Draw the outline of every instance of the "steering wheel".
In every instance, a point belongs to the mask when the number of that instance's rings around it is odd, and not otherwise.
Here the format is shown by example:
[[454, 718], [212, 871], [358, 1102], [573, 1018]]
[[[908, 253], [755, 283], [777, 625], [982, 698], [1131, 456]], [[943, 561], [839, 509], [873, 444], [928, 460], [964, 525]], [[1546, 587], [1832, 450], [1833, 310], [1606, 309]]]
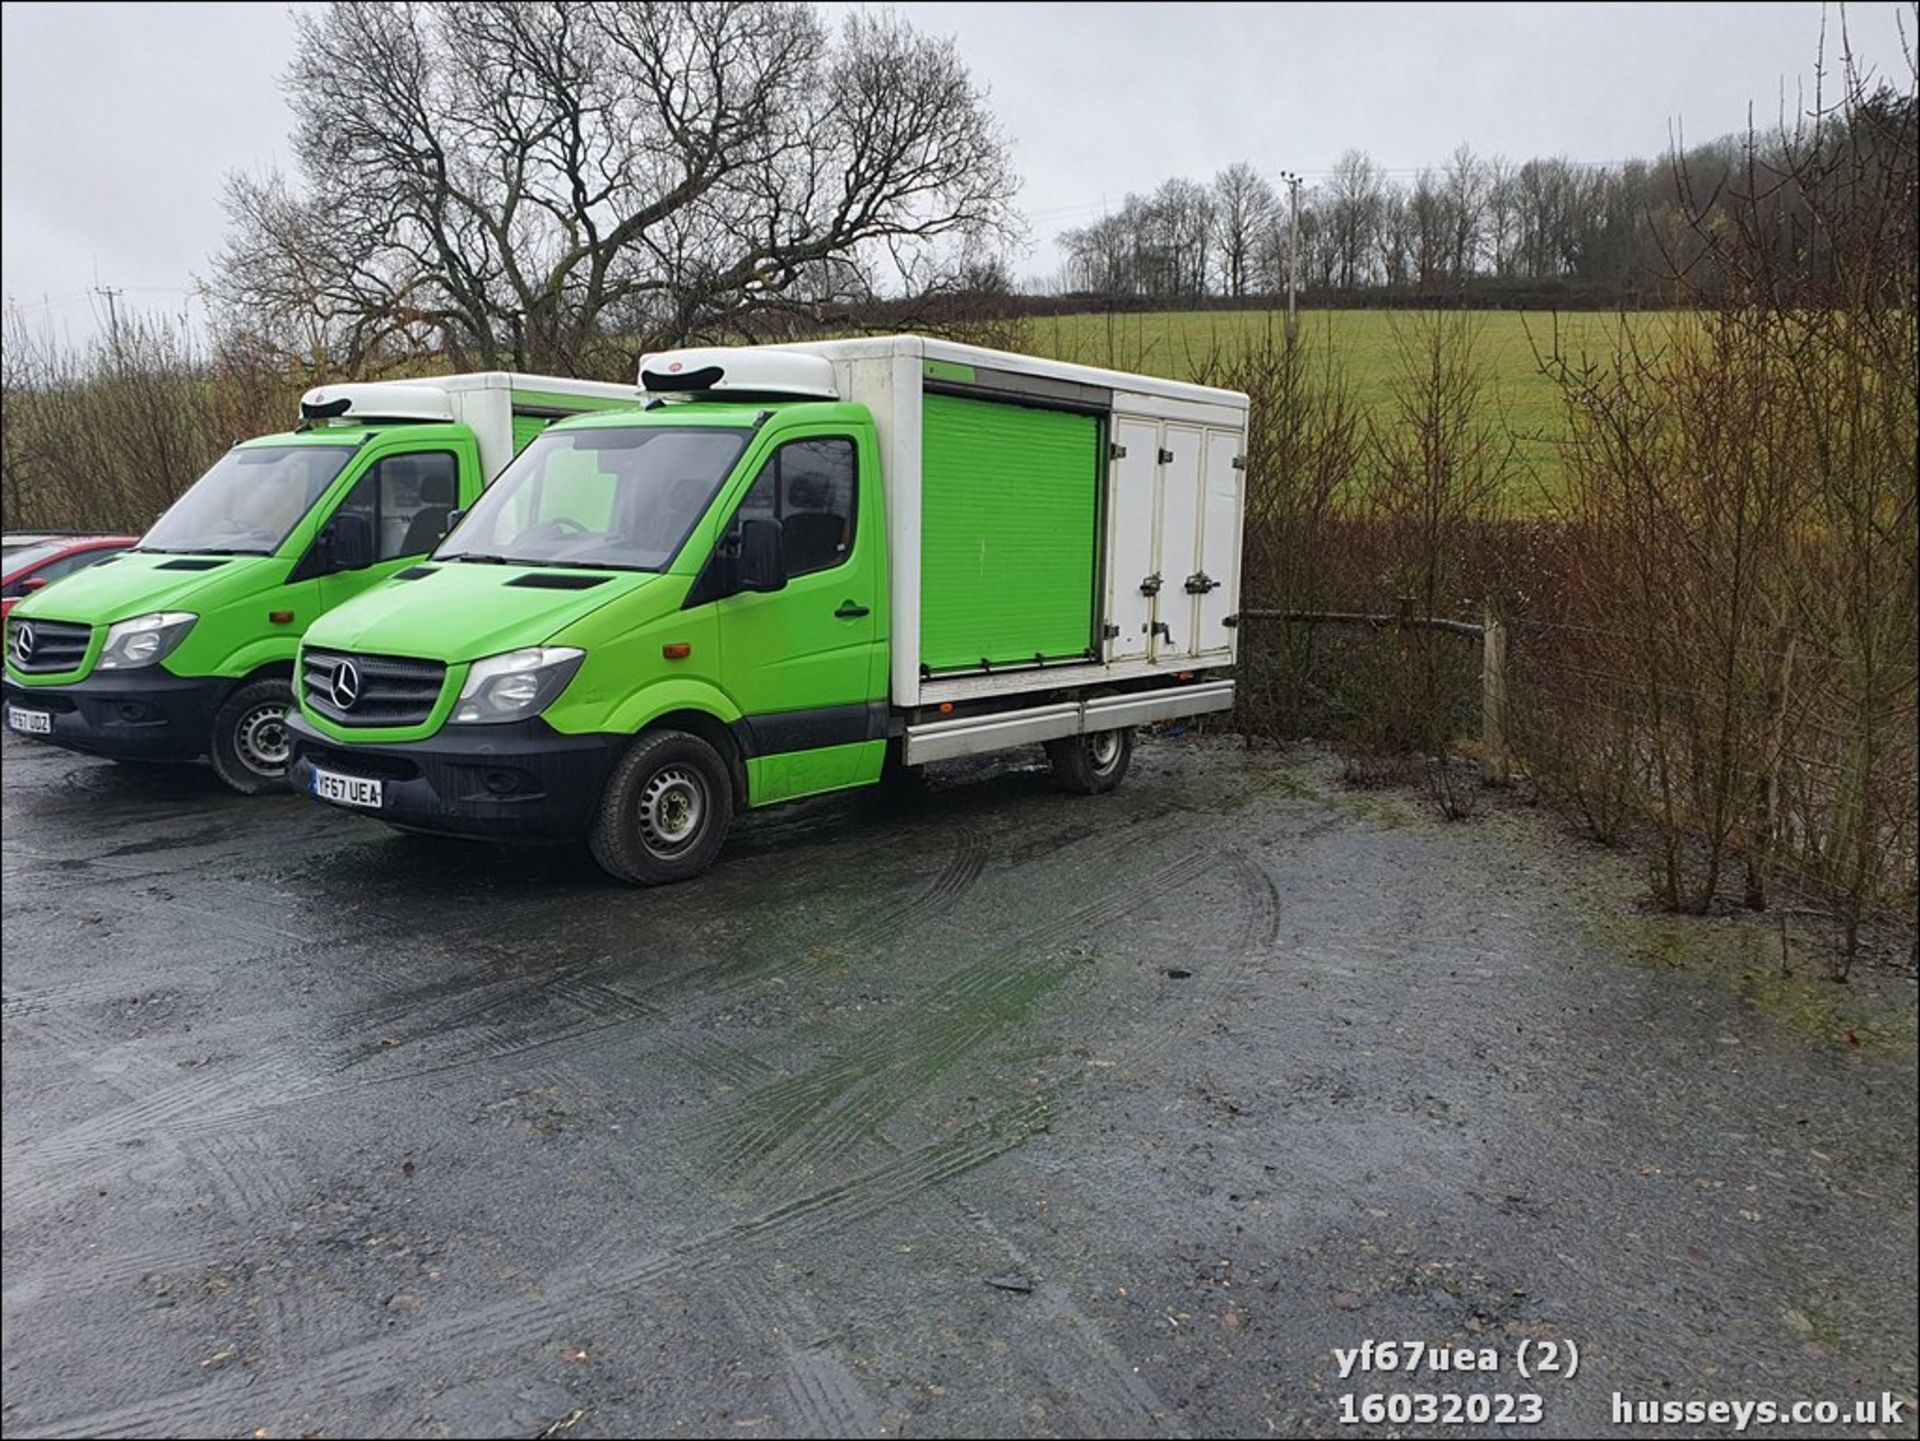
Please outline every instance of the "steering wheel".
[[589, 534], [589, 528], [579, 521], [567, 516], [555, 516], [537, 524], [521, 535], [518, 540], [541, 539], [565, 540]]

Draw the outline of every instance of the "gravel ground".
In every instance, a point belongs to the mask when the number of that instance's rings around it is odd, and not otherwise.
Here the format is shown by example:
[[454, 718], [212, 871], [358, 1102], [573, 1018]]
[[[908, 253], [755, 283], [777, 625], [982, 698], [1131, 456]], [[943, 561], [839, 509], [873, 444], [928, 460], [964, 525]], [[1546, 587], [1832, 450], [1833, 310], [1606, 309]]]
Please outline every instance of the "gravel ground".
[[[1121, 793], [1091, 800], [1057, 794], [1027, 759], [945, 773], [907, 805], [833, 801], [752, 818], [705, 881], [651, 894], [617, 888], [574, 851], [516, 851], [402, 836], [292, 796], [241, 801], [196, 768], [119, 768], [8, 739], [4, 767], [4, 1423], [7, 1434], [355, 1435], [1596, 1434], [1616, 1392], [1636, 1400], [1905, 1398], [1905, 1417], [1878, 1434], [1915, 1435], [1916, 1115], [1913, 982], [1884, 969], [1833, 987], [1806, 953], [1783, 976], [1772, 923], [1673, 921], [1637, 913], [1634, 863], [1583, 847], [1515, 804], [1448, 826], [1401, 797], [1343, 791], [1327, 758], [1191, 740], [1145, 744]], [[1538, 1426], [1338, 1426], [1341, 1394], [1540, 1393]], [[1372, 1338], [1491, 1351], [1499, 1373], [1339, 1374], [1334, 1353]], [[1549, 1343], [1578, 1348], [1575, 1376], [1518, 1374]]]

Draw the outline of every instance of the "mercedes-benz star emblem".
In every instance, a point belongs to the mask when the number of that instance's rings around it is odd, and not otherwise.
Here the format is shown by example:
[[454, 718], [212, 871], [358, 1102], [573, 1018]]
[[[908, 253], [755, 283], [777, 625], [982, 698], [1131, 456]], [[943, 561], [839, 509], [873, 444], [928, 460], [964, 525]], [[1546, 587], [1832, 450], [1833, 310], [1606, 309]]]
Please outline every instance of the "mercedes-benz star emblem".
[[357, 669], [351, 661], [343, 660], [338, 665], [331, 679], [331, 695], [336, 706], [343, 711], [351, 709], [359, 697], [362, 680]]
[[15, 628], [14, 645], [16, 658], [23, 666], [30, 661], [36, 645], [36, 639], [32, 624], [23, 621]]

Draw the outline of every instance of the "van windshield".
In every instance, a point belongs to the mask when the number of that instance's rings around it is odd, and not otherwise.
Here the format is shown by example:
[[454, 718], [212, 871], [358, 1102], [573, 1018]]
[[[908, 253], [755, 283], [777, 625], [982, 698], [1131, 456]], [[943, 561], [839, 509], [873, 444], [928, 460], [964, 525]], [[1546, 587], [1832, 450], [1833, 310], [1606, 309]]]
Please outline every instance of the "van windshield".
[[549, 432], [536, 438], [492, 484], [436, 552], [435, 559], [652, 571], [669, 566], [740, 456], [751, 432], [738, 428], [648, 426]]
[[179, 497], [143, 537], [137, 549], [148, 552], [248, 555], [271, 555], [327, 489], [355, 452], [352, 446], [289, 445], [236, 448], [226, 454]]

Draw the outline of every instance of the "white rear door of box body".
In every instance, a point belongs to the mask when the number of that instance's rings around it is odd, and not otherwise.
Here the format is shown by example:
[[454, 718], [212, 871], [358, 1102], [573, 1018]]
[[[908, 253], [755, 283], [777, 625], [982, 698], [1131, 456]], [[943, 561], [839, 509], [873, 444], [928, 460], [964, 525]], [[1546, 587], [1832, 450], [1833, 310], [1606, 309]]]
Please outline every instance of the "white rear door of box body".
[[1110, 464], [1106, 530], [1107, 565], [1106, 624], [1116, 629], [1107, 636], [1106, 655], [1108, 662], [1143, 659], [1149, 654], [1154, 601], [1142, 588], [1154, 571], [1154, 545], [1160, 427], [1157, 421], [1117, 415], [1112, 422], [1110, 440], [1121, 449]]
[[1210, 587], [1199, 597], [1195, 652], [1211, 654], [1232, 649], [1233, 629], [1225, 622], [1238, 611], [1242, 534], [1244, 468], [1240, 459], [1245, 438], [1240, 433], [1211, 429], [1206, 433], [1200, 568], [1202, 584]]
[[1195, 648], [1195, 597], [1185, 588], [1189, 579], [1197, 573], [1203, 477], [1202, 470], [1205, 431], [1196, 426], [1169, 423], [1164, 426], [1161, 453], [1157, 569], [1160, 581], [1155, 607], [1155, 659], [1191, 655]]

